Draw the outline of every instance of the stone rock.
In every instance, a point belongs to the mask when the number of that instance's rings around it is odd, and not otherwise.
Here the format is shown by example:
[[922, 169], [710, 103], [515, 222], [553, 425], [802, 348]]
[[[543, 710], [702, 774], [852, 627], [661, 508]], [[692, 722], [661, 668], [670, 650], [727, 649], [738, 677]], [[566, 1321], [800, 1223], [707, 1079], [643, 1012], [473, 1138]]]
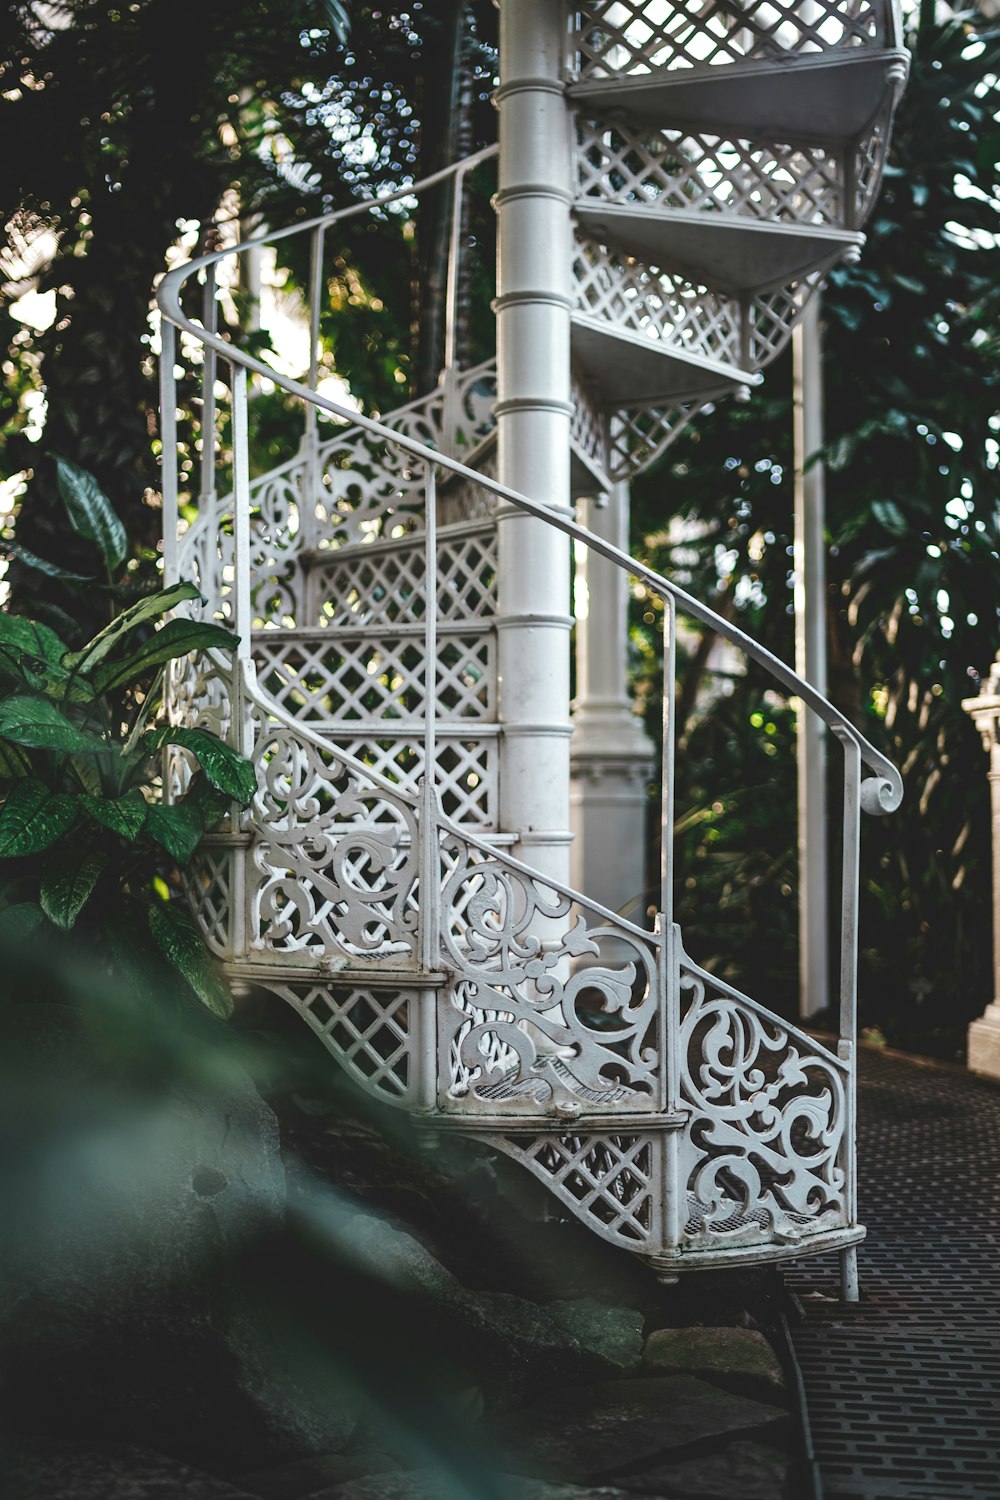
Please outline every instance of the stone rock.
[[468, 1289], [412, 1235], [368, 1214], [357, 1213], [340, 1232], [340, 1248], [352, 1257], [357, 1268], [379, 1276], [397, 1291], [421, 1297], [436, 1308], [442, 1341], [450, 1334], [457, 1351], [477, 1369], [482, 1369], [502, 1401], [527, 1387], [557, 1379], [590, 1379], [634, 1365], [641, 1351], [641, 1315], [589, 1301], [542, 1305], [509, 1293]]
[[2, 1473], [4, 1500], [181, 1500], [253, 1500], [246, 1491], [149, 1450], [123, 1443], [94, 1444], [48, 1442], [19, 1451]]
[[616, 1381], [584, 1386], [555, 1388], [534, 1400], [531, 1406], [503, 1414], [490, 1425], [510, 1468], [536, 1477], [615, 1485], [623, 1474], [649, 1469], [668, 1460], [670, 1453], [694, 1443], [718, 1443], [738, 1434], [778, 1436], [788, 1417], [771, 1406], [731, 1393], [691, 1376], [668, 1376]]
[[285, 1341], [240, 1289], [240, 1268], [262, 1249], [279, 1245], [284, 1232], [285, 1187], [276, 1119], [244, 1071], [219, 1049], [159, 1058], [153, 1020], [149, 1035], [106, 1035], [71, 1007], [18, 1005], [0, 1011], [0, 1185], [6, 1210], [0, 1233], [0, 1352], [8, 1379], [13, 1420], [21, 1432], [112, 1440], [123, 1435], [196, 1464], [222, 1469], [346, 1444], [357, 1412], [347, 1391], [314, 1393], [290, 1363]]
[[574, 1336], [582, 1347], [623, 1372], [630, 1372], [638, 1366], [642, 1352], [643, 1315], [636, 1310], [603, 1304], [590, 1298], [549, 1304], [548, 1310], [559, 1326]]
[[711, 1454], [653, 1468], [638, 1474], [620, 1478], [616, 1481], [621, 1491], [633, 1497], [642, 1495], [655, 1496], [659, 1500], [741, 1500], [788, 1500], [792, 1464], [787, 1455], [773, 1448], [756, 1443], [736, 1441]]
[[642, 1353], [643, 1371], [656, 1375], [693, 1374], [734, 1391], [761, 1399], [782, 1402], [786, 1399], [784, 1373], [773, 1349], [761, 1332], [739, 1327], [662, 1328], [649, 1335]]
[[233, 1483], [262, 1500], [298, 1500], [319, 1490], [328, 1492], [356, 1480], [397, 1470], [398, 1466], [386, 1453], [370, 1450], [361, 1452], [312, 1456], [234, 1476]]

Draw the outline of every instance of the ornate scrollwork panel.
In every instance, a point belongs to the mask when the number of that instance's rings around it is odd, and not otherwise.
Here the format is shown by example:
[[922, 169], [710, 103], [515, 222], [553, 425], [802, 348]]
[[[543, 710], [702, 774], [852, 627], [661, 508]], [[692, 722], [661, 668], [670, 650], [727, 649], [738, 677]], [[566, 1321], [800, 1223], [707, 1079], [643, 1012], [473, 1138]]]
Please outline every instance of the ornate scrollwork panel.
[[[193, 653], [166, 664], [164, 691], [170, 725], [178, 727], [207, 729], [227, 741], [232, 731], [232, 669], [206, 654]], [[165, 752], [164, 789], [167, 800], [175, 801], [185, 793], [196, 768], [196, 763], [190, 753], [169, 745]]]
[[252, 482], [250, 493], [250, 557], [251, 591], [255, 616], [261, 621], [287, 626], [303, 622], [302, 579], [298, 556], [301, 547], [300, 512], [306, 468], [303, 462], [296, 461]]
[[572, 1116], [584, 1110], [649, 1111], [656, 1108], [662, 1046], [658, 1031], [658, 983], [654, 941], [620, 925], [489, 849], [445, 831], [441, 844], [442, 882], [440, 920], [443, 962], [455, 978], [441, 999], [439, 1027], [442, 1108], [482, 1111], [483, 1107]]
[[817, 1043], [685, 960], [681, 967], [681, 994], [690, 998], [680, 1031], [681, 1100], [692, 1112], [681, 1145], [681, 1180], [687, 1191], [688, 1215], [686, 1242], [690, 1247], [768, 1239], [790, 1240], [849, 1222], [844, 1154], [848, 1121], [848, 1066]]
[[404, 962], [412, 960], [416, 927], [417, 837], [415, 811], [405, 798], [387, 791], [336, 752], [267, 719], [258, 708], [254, 754], [259, 788], [252, 809], [255, 878], [251, 902], [252, 947], [277, 952], [302, 952]]

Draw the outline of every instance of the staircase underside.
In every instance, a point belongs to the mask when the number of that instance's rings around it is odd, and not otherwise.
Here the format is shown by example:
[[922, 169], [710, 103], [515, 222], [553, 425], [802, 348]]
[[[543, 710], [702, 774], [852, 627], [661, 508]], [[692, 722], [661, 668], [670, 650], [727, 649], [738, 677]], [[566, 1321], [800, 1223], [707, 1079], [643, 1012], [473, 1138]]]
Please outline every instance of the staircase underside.
[[580, 107], [611, 118], [615, 114], [659, 128], [666, 122], [718, 134], [728, 132], [764, 141], [792, 139], [804, 143], [846, 143], [860, 136], [882, 109], [894, 77], [904, 77], [909, 57], [904, 51], [848, 48], [837, 54], [788, 55], [775, 62], [752, 61], [588, 81], [571, 86], [570, 95]]
[[610, 204], [587, 200], [577, 203], [573, 212], [582, 230], [592, 238], [641, 259], [736, 295], [759, 292], [827, 270], [846, 256], [859, 253], [864, 243], [864, 234], [819, 225], [786, 223], [700, 211], [672, 211], [668, 217], [651, 207]]

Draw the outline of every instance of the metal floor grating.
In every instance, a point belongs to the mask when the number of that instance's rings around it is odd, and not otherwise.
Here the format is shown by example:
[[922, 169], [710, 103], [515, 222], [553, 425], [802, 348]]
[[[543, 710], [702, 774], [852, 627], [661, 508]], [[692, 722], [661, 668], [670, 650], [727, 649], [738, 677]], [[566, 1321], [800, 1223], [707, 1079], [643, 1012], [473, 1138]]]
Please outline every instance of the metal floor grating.
[[813, 1435], [827, 1500], [1000, 1500], [1000, 1088], [962, 1073], [928, 1068], [863, 1049], [859, 1065], [859, 1202], [869, 1239], [859, 1248], [862, 1302], [852, 1307], [835, 1300], [838, 1265], [832, 1256], [799, 1263], [787, 1274], [788, 1285], [802, 1300], [808, 1320], [792, 1332], [807, 1391]]

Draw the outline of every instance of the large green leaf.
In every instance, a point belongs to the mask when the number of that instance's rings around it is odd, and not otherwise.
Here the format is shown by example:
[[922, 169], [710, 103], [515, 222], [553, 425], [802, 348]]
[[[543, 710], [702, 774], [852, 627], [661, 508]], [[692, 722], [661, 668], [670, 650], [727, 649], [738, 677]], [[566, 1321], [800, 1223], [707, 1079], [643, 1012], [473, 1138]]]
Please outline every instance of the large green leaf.
[[108, 863], [108, 855], [86, 844], [68, 851], [59, 851], [47, 861], [40, 878], [40, 901], [45, 915], [58, 927], [65, 930], [72, 928]]
[[87, 754], [97, 753], [108, 749], [107, 744], [97, 736], [76, 728], [54, 704], [46, 700], [22, 696], [15, 696], [0, 702], [0, 737], [24, 746]]
[[198, 776], [185, 797], [179, 802], [171, 805], [149, 804], [146, 810], [146, 832], [182, 865], [188, 861], [204, 835], [220, 818], [226, 810], [226, 800], [215, 791], [204, 777]]
[[112, 965], [138, 1001], [144, 1004], [169, 999], [171, 991], [177, 988], [175, 974], [149, 930], [146, 905], [132, 898], [124, 897], [105, 925], [103, 935], [108, 955]]
[[123, 525], [93, 475], [71, 461], [54, 454], [59, 489], [71, 524], [77, 533], [98, 546], [110, 572], [119, 566], [128, 553], [128, 539]]
[[24, 617], [0, 611], [0, 644], [42, 659], [57, 667], [68, 650], [66, 646], [49, 626]]
[[165, 806], [153, 804], [148, 805], [145, 826], [147, 834], [165, 849], [180, 864], [186, 864], [199, 844], [206, 830], [204, 819], [198, 807], [182, 803]]
[[83, 585], [95, 584], [98, 580], [95, 575], [85, 575], [62, 568], [40, 557], [19, 543], [4, 541], [3, 548], [20, 562], [30, 568], [56, 580], [70, 584]]
[[192, 583], [183, 582], [143, 598], [119, 615], [80, 651], [66, 655], [63, 659], [63, 665], [70, 669], [91, 672], [111, 653], [132, 630], [163, 615], [181, 603], [203, 597]]
[[250, 762], [208, 730], [167, 727], [150, 732], [144, 741], [151, 754], [169, 743], [188, 751], [195, 756], [212, 785], [219, 791], [245, 806], [251, 801], [256, 791], [256, 773]]
[[71, 827], [77, 815], [76, 802], [69, 796], [53, 792], [36, 778], [26, 778], [14, 784], [0, 812], [0, 858], [10, 858], [31, 854], [49, 847]]
[[232, 997], [214, 968], [200, 932], [191, 916], [175, 902], [150, 905], [148, 916], [150, 931], [163, 953], [185, 979], [209, 1010], [223, 1018], [231, 1016], [233, 1008]]
[[45, 916], [40, 906], [34, 902], [18, 902], [0, 909], [0, 944], [15, 945], [25, 942], [34, 936], [39, 927], [45, 923]]
[[239, 637], [218, 625], [182, 619], [176, 619], [168, 622], [134, 652], [124, 659], [108, 661], [93, 674], [95, 691], [104, 692], [120, 687], [141, 677], [153, 668], [194, 651], [214, 649], [233, 650], [239, 643]]
[[31, 758], [24, 750], [17, 746], [0, 740], [0, 781], [13, 781], [29, 774], [31, 767]]
[[146, 822], [148, 804], [140, 791], [136, 790], [116, 799], [111, 799], [82, 794], [78, 798], [79, 803], [90, 818], [131, 842], [137, 839]]

